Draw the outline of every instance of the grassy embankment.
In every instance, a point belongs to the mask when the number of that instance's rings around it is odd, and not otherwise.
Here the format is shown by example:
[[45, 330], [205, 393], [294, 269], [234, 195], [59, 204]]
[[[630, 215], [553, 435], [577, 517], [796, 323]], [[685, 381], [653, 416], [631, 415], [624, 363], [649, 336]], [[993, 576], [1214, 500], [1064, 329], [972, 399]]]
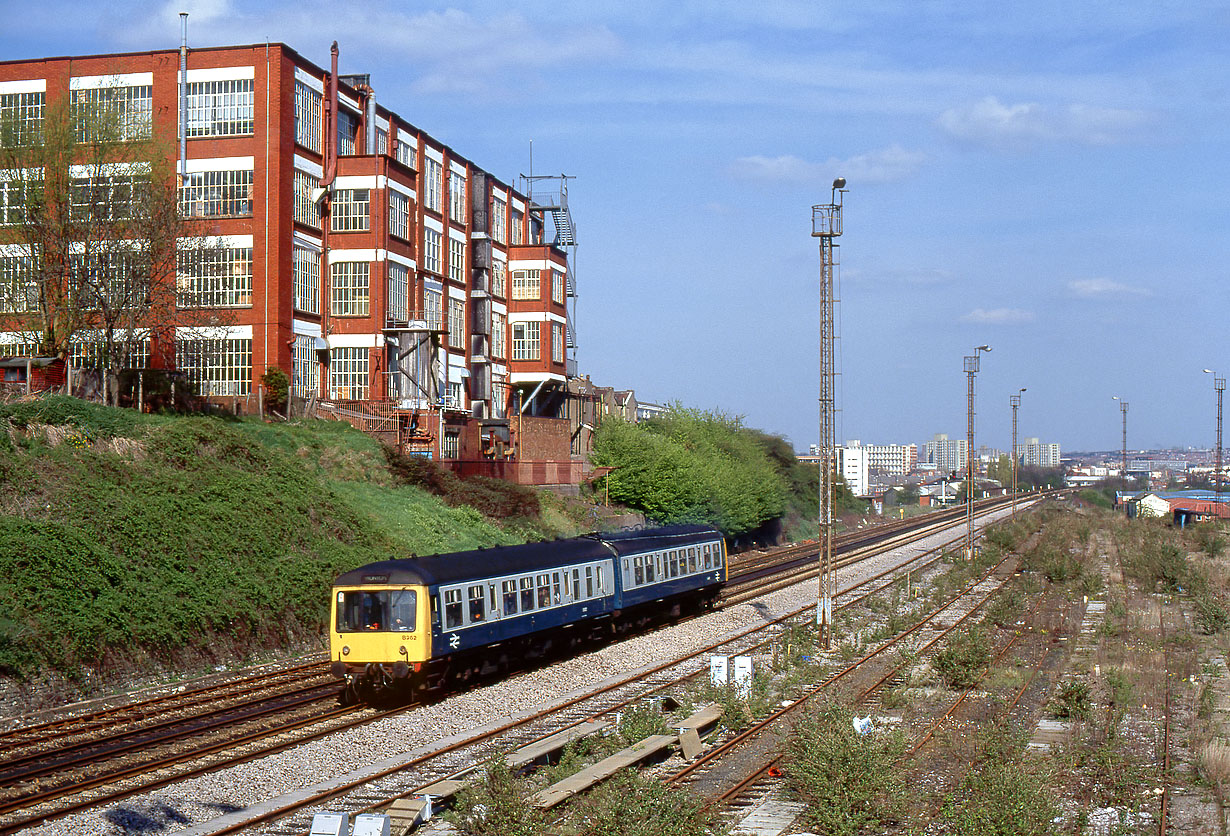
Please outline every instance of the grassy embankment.
[[[327, 421], [272, 425], [250, 420], [144, 415], [59, 397], [0, 406], [0, 677], [16, 679], [112, 680], [131, 672], [242, 659], [259, 649], [313, 646], [322, 632], [331, 579], [338, 573], [377, 559], [521, 542], [531, 537], [575, 533], [577, 527], [559, 507], [540, 508], [538, 495], [526, 488], [461, 480], [386, 456], [380, 445], [346, 425]], [[464, 502], [516, 517], [498, 523]], [[427, 481], [443, 498], [417, 486]]]

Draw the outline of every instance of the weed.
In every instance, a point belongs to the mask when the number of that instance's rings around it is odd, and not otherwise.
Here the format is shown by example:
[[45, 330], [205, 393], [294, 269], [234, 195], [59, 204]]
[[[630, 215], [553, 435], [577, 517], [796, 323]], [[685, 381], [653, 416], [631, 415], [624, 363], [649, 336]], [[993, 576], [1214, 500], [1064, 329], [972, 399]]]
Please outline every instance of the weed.
[[1121, 668], [1114, 667], [1106, 669], [1104, 676], [1110, 695], [1110, 701], [1113, 705], [1122, 707], [1130, 704], [1133, 699], [1134, 688], [1130, 676]]
[[651, 702], [643, 702], [635, 705], [621, 713], [618, 725], [618, 734], [624, 745], [631, 745], [652, 736], [667, 733], [668, 729], [664, 717], [656, 704]]
[[978, 680], [979, 675], [989, 659], [989, 642], [980, 627], [972, 627], [954, 636], [945, 648], [934, 656], [932, 666], [947, 685], [953, 688], [963, 688], [972, 687]]
[[461, 790], [453, 808], [445, 817], [465, 836], [537, 836], [543, 832], [548, 822], [546, 815], [529, 802], [530, 790], [526, 782], [517, 778], [502, 759], [487, 764], [480, 778]]
[[573, 829], [591, 836], [660, 836], [665, 833], [674, 836], [714, 836], [728, 831], [720, 822], [716, 807], [685, 789], [668, 787], [657, 779], [631, 771], [624, 771], [586, 795], [575, 804], [569, 816]]
[[1087, 718], [1090, 708], [1090, 687], [1088, 683], [1082, 680], [1070, 679], [1060, 684], [1055, 695], [1048, 704], [1048, 708], [1052, 716], [1058, 719], [1068, 719], [1083, 720]]

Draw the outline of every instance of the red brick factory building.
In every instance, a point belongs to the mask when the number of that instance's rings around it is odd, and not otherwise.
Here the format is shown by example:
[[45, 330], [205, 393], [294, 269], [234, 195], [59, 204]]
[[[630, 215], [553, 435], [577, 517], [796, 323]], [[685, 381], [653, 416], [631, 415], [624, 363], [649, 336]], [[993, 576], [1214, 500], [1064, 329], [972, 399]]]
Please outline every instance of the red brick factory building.
[[[187, 370], [199, 394], [237, 411], [254, 411], [261, 374], [274, 365], [288, 373], [299, 408], [342, 418], [410, 452], [432, 455], [462, 473], [483, 473], [531, 484], [578, 484], [594, 411], [577, 376], [572, 321], [574, 239], [565, 177], [519, 178], [519, 189], [497, 178], [384, 106], [369, 75], [338, 75], [335, 43], [331, 70], [319, 68], [282, 43], [189, 49], [186, 74], [187, 134], [180, 191], [181, 206], [224, 242], [227, 268], [199, 278], [179, 276], [180, 306], [225, 309], [227, 324], [208, 331], [177, 329], [174, 345], [143, 345], [139, 364], [183, 370], [189, 357], [209, 357]], [[0, 117], [39, 129], [47, 107], [66, 96], [72, 105], [104, 94], [149, 136], [178, 139], [179, 50], [0, 62]], [[0, 311], [0, 356], [34, 351], [11, 324], [18, 310]], [[0, 225], [0, 261], [20, 256], [11, 242]], [[209, 352], [194, 351], [193, 340], [209, 340]], [[16, 273], [0, 262], [0, 280]]]

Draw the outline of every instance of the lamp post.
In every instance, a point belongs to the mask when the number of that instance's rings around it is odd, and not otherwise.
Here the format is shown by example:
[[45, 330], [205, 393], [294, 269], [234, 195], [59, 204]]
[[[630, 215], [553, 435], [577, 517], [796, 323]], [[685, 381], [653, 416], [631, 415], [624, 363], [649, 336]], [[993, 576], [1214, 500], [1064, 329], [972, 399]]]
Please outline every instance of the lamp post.
[[1222, 432], [1223, 396], [1226, 386], [1226, 378], [1217, 376], [1211, 369], [1203, 369], [1204, 373], [1214, 374], [1214, 386], [1217, 397], [1216, 450], [1215, 455], [1215, 481], [1217, 502], [1221, 500], [1222, 480]]
[[1021, 394], [1027, 391], [1026, 388], [1020, 388], [1017, 394], [1010, 396], [1010, 403], [1012, 411], [1012, 513], [1015, 517], [1018, 486], [1018, 454], [1017, 441], [1018, 411], [1021, 401]]
[[833, 507], [835, 448], [835, 308], [834, 274], [837, 264], [835, 239], [841, 235], [843, 229], [842, 212], [846, 182], [843, 177], [833, 181], [830, 204], [813, 205], [813, 237], [819, 238], [821, 265], [820, 292], [820, 387], [819, 410], [820, 482], [819, 515], [820, 550], [818, 557], [820, 566], [816, 618], [818, 632], [825, 648], [831, 648], [832, 601], [835, 591], [835, 580], [832, 562], [835, 517]]
[[966, 509], [966, 560], [972, 560], [974, 555], [974, 517], [975, 465], [974, 445], [975, 431], [975, 376], [980, 366], [980, 353], [992, 351], [989, 345], [982, 345], [975, 348], [974, 355], [964, 356], [964, 370], [967, 375], [967, 486]]
[[1127, 419], [1129, 403], [1116, 396], [1112, 396], [1112, 400], [1119, 401], [1122, 418], [1122, 443], [1121, 466], [1121, 478], [1123, 479], [1125, 490], [1127, 487]]

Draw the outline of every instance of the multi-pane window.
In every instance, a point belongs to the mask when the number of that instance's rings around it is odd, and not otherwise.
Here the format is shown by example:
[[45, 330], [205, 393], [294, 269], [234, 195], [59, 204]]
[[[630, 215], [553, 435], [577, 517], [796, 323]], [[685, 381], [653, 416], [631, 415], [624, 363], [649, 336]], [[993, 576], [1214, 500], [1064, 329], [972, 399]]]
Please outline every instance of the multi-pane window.
[[556, 270], [552, 270], [552, 292], [551, 297], [554, 302], [561, 304], [565, 302], [564, 289], [565, 285], [563, 272]]
[[465, 283], [465, 243], [450, 236], [449, 241], [449, 277], [454, 281], [460, 283]]
[[86, 310], [135, 310], [145, 307], [149, 300], [149, 272], [141, 268], [140, 254], [134, 251], [120, 250], [104, 250], [87, 253], [76, 253], [69, 256], [70, 293]]
[[514, 210], [512, 213], [511, 228], [511, 244], [518, 245], [523, 243], [523, 234], [524, 216], [522, 212]]
[[333, 316], [366, 316], [369, 312], [369, 275], [370, 265], [366, 262], [331, 262], [330, 311]]
[[449, 319], [448, 323], [449, 335], [449, 345], [453, 347], [463, 347], [465, 343], [465, 301], [461, 299], [449, 298]]
[[417, 160], [417, 149], [415, 144], [399, 140], [396, 144], [396, 156], [398, 161], [411, 168], [415, 168]]
[[315, 314], [319, 313], [320, 281], [320, 253], [313, 249], [295, 244], [293, 252], [293, 303], [296, 310]]
[[[103, 369], [111, 366], [111, 360], [106, 355], [106, 344], [99, 332], [79, 332], [70, 343], [68, 359], [71, 366], [76, 369]], [[121, 368], [140, 369], [149, 368], [149, 337], [141, 332], [118, 330], [113, 333], [114, 342], [113, 346], [118, 354], [117, 360]]]
[[75, 218], [99, 221], [115, 221], [133, 218], [140, 212], [140, 206], [149, 186], [149, 175], [141, 173], [126, 173], [100, 174], [73, 178], [70, 189], [71, 210]]
[[331, 399], [352, 400], [364, 400], [368, 398], [369, 349], [360, 347], [331, 348], [329, 370], [329, 395]]
[[441, 208], [442, 174], [442, 164], [434, 159], [428, 158], [426, 162], [426, 207], [438, 212]]
[[318, 389], [317, 381], [318, 377], [317, 372], [318, 364], [316, 360], [314, 346], [314, 338], [306, 335], [297, 335], [294, 342], [292, 357], [292, 394], [298, 397], [307, 398], [317, 393]]
[[408, 196], [393, 190], [389, 190], [389, 234], [408, 241], [410, 232], [410, 201]]
[[179, 370], [186, 372], [199, 395], [238, 396], [250, 394], [251, 381], [251, 338], [234, 339], [176, 339], [176, 363]]
[[427, 324], [429, 330], [437, 331], [441, 330], [442, 320], [442, 294], [440, 290], [424, 289], [423, 299], [425, 316]]
[[387, 318], [394, 322], [406, 322], [409, 316], [408, 301], [409, 271], [407, 267], [389, 260], [387, 264]]
[[9, 248], [0, 247], [0, 312], [11, 313], [31, 312], [38, 309], [38, 286], [33, 276], [34, 260], [24, 248], [13, 247]]
[[208, 307], [235, 307], [250, 306], [252, 301], [252, 247], [226, 247], [208, 250], [196, 251], [191, 249], [180, 252], [177, 285], [177, 303], [180, 308]]
[[538, 270], [515, 270], [512, 274], [512, 299], [516, 300], [539, 299], [539, 290], [540, 276]]
[[27, 147], [41, 144], [43, 135], [45, 93], [40, 91], [32, 92], [0, 94], [0, 147]]
[[316, 152], [321, 151], [321, 115], [322, 95], [301, 81], [295, 81], [295, 139], [299, 145]]
[[252, 79], [188, 82], [186, 91], [188, 107], [187, 137], [242, 135], [254, 133], [254, 100]]
[[441, 274], [441, 232], [425, 227], [424, 232], [423, 259], [423, 269], [437, 274]]
[[232, 217], [252, 215], [253, 170], [241, 170], [191, 172], [186, 175], [180, 190], [180, 205], [182, 214], [189, 217]]
[[455, 221], [464, 223], [466, 219], [465, 202], [466, 177], [455, 171], [449, 171], [450, 218]]
[[492, 276], [492, 290], [495, 295], [501, 297], [506, 297], [506, 288], [507, 270], [505, 262], [497, 260], [493, 262], [491, 274]]
[[494, 198], [493, 203], [491, 223], [492, 233], [494, 240], [502, 244], [506, 243], [507, 205], [505, 201], [498, 198]]
[[357, 118], [345, 110], [339, 108], [337, 123], [337, 142], [338, 154], [342, 156], [356, 155], [356, 141], [359, 123]]
[[563, 325], [560, 323], [553, 323], [551, 328], [552, 350], [552, 360], [556, 363], [564, 363], [564, 351], [565, 347]]
[[23, 223], [26, 217], [27, 203], [27, 193], [33, 183], [20, 175], [13, 179], [4, 179], [9, 172], [0, 171], [0, 225], [7, 225]]
[[70, 91], [70, 106], [75, 136], [79, 142], [106, 141], [130, 141], [150, 138], [152, 134], [152, 85], [117, 86], [76, 89]]
[[443, 458], [456, 459], [460, 457], [460, 433], [456, 431], [446, 431], [443, 436], [442, 455]]
[[308, 226], [319, 229], [321, 225], [320, 213], [318, 207], [312, 200], [311, 195], [320, 185], [320, 178], [306, 172], [295, 170], [293, 181], [294, 202], [293, 206], [294, 220]]
[[382, 129], [377, 128], [376, 137], [377, 154], [387, 154], [388, 152], [389, 136], [387, 131]]
[[538, 360], [540, 356], [540, 333], [539, 322], [515, 322], [512, 326], [513, 353], [511, 360]]
[[334, 193], [331, 206], [331, 227], [333, 231], [341, 232], [352, 231], [366, 231], [369, 227], [370, 205], [370, 189], [339, 189]]
[[507, 323], [505, 314], [493, 313], [491, 329], [492, 331], [492, 355], [498, 358], [505, 358], [507, 349]]

